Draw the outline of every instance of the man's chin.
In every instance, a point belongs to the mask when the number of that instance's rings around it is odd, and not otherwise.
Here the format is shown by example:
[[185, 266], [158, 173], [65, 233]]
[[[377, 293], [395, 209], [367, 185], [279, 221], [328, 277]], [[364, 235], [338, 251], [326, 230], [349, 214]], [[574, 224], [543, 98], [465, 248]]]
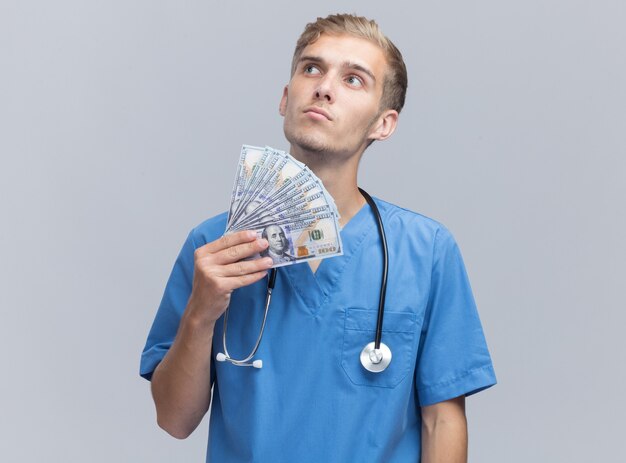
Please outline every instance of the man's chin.
[[298, 150], [305, 152], [317, 153], [321, 153], [329, 151], [332, 148], [319, 137], [303, 135], [295, 136], [290, 136], [286, 133], [286, 137], [292, 146], [298, 147]]

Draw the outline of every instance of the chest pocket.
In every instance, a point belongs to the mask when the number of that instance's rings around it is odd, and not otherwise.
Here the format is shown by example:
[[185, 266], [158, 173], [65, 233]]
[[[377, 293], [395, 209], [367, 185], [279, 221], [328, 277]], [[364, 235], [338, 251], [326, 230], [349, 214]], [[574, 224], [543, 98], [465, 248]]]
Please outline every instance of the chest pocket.
[[341, 365], [346, 375], [353, 384], [361, 386], [395, 388], [414, 369], [416, 352], [416, 333], [420, 331], [416, 323], [416, 314], [409, 312], [396, 312], [385, 310], [383, 323], [382, 342], [390, 348], [392, 355], [391, 363], [384, 372], [374, 373], [365, 370], [360, 361], [360, 354], [365, 345], [374, 341], [377, 321], [377, 310], [371, 310], [360, 308], [348, 308], [345, 312], [344, 334], [342, 352]]

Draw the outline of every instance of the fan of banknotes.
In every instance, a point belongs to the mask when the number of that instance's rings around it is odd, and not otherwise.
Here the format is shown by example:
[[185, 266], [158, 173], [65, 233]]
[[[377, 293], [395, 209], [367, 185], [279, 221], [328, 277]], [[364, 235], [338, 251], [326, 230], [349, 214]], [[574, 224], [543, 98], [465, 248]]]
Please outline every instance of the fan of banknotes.
[[272, 257], [275, 267], [293, 264], [310, 260], [342, 255], [343, 249], [340, 236], [339, 215], [333, 199], [324, 187], [321, 181], [304, 165], [285, 152], [268, 147], [262, 148], [245, 145], [242, 148], [232, 195], [226, 230], [227, 234], [242, 230], [255, 230], [259, 238], [268, 239], [269, 246], [261, 255]]

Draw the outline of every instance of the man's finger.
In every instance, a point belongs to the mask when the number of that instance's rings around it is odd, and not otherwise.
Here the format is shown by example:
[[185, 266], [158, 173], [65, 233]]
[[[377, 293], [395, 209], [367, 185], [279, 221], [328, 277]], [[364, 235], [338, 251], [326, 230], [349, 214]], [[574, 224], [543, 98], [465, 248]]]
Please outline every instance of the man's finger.
[[248, 261], [241, 261], [222, 266], [220, 269], [220, 276], [225, 277], [238, 277], [264, 271], [269, 269], [273, 263], [273, 261], [269, 256], [264, 258], [256, 259]]
[[249, 274], [236, 277], [229, 278], [227, 279], [231, 285], [232, 289], [237, 289], [241, 287], [247, 286], [256, 282], [260, 280], [267, 275], [268, 271], [264, 270], [259, 272]]
[[256, 239], [256, 232], [248, 230], [246, 230], [222, 236], [222, 237], [199, 248], [210, 253], [216, 253], [228, 248], [245, 243], [253, 241]]
[[219, 265], [227, 265], [258, 254], [268, 247], [268, 242], [264, 239], [259, 239], [253, 241], [240, 244], [226, 248], [214, 254], [214, 262]]

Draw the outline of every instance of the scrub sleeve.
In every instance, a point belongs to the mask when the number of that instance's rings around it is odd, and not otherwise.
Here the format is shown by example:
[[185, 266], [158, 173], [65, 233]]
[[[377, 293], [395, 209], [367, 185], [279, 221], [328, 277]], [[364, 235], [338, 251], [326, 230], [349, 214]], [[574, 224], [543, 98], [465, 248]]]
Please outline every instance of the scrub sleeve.
[[[177, 333], [178, 327], [192, 290], [194, 262], [194, 253], [196, 248], [204, 244], [197, 245], [193, 237], [195, 229], [189, 233], [176, 260], [165, 289], [163, 297], [147, 339], [147, 341], [141, 356], [140, 367], [140, 375], [146, 379], [151, 380], [153, 372], [164, 357], [171, 346]], [[211, 384], [214, 379], [214, 366], [211, 362]]]
[[415, 381], [420, 406], [426, 406], [463, 395], [468, 396], [496, 384], [496, 378], [466, 271], [459, 248], [451, 234], [444, 226], [437, 230], [434, 241], [433, 262], [430, 294], [423, 323], [418, 354]]

